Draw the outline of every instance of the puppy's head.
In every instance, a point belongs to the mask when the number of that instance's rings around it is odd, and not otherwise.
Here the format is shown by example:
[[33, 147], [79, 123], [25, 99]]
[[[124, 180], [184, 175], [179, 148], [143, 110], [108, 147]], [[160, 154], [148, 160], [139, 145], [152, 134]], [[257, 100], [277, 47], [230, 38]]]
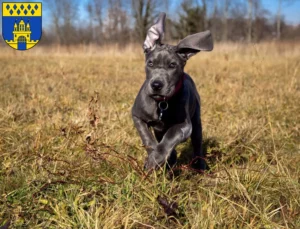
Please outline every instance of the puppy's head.
[[171, 97], [175, 93], [176, 87], [184, 73], [184, 67], [188, 59], [192, 56], [201, 51], [211, 51], [213, 48], [213, 43], [210, 31], [202, 32], [188, 36], [182, 40], [175, 46], [161, 43], [164, 33], [165, 13], [161, 13], [157, 21], [148, 31], [143, 47], [146, 58], [146, 88], [148, 95], [155, 99], [159, 99]]

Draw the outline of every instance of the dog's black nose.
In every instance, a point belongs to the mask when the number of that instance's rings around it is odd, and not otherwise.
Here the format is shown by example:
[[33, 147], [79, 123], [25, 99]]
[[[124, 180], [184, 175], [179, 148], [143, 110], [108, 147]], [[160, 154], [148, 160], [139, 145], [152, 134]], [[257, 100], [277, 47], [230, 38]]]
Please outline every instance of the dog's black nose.
[[164, 84], [160, 81], [156, 80], [157, 81], [153, 81], [151, 84], [151, 86], [154, 91], [158, 91], [162, 89], [163, 85]]

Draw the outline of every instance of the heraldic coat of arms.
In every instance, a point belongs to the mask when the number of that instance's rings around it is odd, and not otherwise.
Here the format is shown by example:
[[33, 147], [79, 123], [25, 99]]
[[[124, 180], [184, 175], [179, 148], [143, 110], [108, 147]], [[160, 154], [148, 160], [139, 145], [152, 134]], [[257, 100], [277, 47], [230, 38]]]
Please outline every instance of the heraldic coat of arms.
[[38, 2], [2, 2], [2, 35], [6, 43], [11, 47], [18, 50], [27, 50], [33, 47], [38, 43], [41, 38], [42, 32], [42, 3]]

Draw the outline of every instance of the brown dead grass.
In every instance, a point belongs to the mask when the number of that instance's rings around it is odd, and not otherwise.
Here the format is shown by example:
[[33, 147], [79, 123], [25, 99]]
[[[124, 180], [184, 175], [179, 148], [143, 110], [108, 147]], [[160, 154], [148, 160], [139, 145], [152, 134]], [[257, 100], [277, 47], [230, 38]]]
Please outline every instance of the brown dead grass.
[[[129, 46], [120, 50], [117, 46], [100, 48], [95, 46], [61, 47], [38, 47], [25, 52], [18, 52], [6, 47], [0, 52], [0, 204], [0, 226], [10, 221], [13, 228], [300, 228], [300, 166], [299, 124], [300, 72], [300, 53], [299, 44], [268, 43], [256, 45], [218, 44], [212, 53], [201, 53], [190, 59], [185, 70], [193, 77], [202, 98], [202, 118], [205, 144], [211, 169], [209, 174], [197, 174], [189, 170], [185, 165], [191, 149], [188, 142], [179, 146], [180, 156], [178, 174], [171, 180], [160, 171], [147, 177], [141, 169], [145, 153], [130, 117], [130, 110], [136, 95], [144, 79], [143, 52], [138, 46]], [[175, 201], [178, 205], [175, 218], [167, 216], [157, 200], [157, 196], [163, 196], [170, 202]]]

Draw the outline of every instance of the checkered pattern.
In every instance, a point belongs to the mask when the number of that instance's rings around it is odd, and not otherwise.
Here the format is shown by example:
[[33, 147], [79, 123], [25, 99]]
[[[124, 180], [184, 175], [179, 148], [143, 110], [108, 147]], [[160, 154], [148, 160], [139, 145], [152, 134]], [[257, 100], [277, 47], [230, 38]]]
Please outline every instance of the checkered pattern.
[[10, 3], [4, 2], [6, 3], [2, 3], [3, 11], [3, 16], [41, 16], [42, 10], [42, 5], [43, 4], [34, 2], [32, 3]]

